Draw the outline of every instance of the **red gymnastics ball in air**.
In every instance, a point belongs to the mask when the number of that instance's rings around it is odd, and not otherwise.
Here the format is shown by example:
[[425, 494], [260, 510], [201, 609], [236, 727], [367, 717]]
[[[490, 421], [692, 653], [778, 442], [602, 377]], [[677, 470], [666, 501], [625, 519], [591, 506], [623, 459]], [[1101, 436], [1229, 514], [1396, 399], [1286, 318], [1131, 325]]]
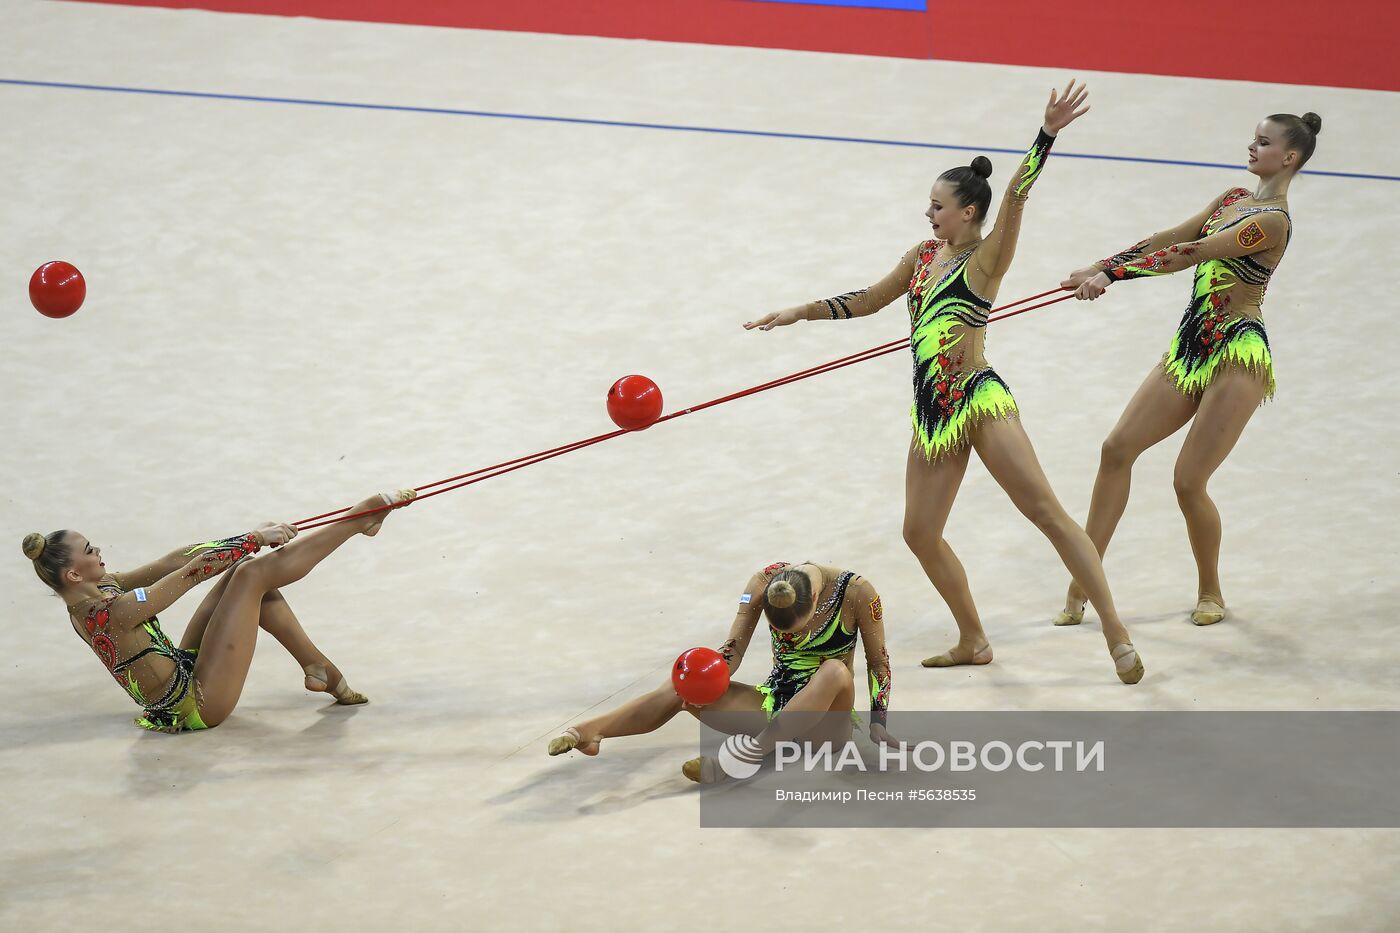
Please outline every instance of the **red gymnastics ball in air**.
[[618, 427], [630, 431], [644, 430], [656, 422], [661, 415], [663, 408], [663, 398], [659, 387], [648, 377], [637, 375], [630, 375], [617, 380], [607, 394], [607, 407], [610, 417]]
[[716, 701], [725, 693], [729, 685], [729, 669], [723, 657], [715, 650], [703, 647], [695, 647], [684, 652], [677, 658], [672, 671], [672, 683], [678, 695], [689, 704], [699, 706], [707, 705]]
[[83, 276], [75, 266], [63, 261], [51, 261], [43, 264], [32, 275], [29, 285], [29, 293], [32, 305], [42, 314], [51, 318], [65, 318], [76, 312], [85, 300], [86, 288]]

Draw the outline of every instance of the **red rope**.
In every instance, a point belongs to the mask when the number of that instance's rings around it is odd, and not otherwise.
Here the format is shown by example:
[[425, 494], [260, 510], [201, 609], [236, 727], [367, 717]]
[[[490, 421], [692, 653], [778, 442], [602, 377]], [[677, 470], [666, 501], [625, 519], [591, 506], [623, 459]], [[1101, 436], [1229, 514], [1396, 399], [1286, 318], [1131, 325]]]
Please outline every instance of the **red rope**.
[[[988, 323], [999, 321], [1030, 311], [1058, 303], [1074, 297], [1074, 293], [1070, 293], [1057, 298], [1013, 311], [988, 318]], [[1034, 296], [1038, 298], [1044, 296]], [[1035, 299], [1025, 299], [1029, 301]], [[1010, 305], [1005, 307], [1012, 307]], [[1044, 294], [1050, 294], [1049, 292]]]
[[[548, 450], [524, 456], [415, 487], [420, 494], [414, 501], [420, 501], [514, 471], [630, 433], [626, 430], [620, 429]], [[660, 417], [655, 423], [661, 423], [735, 400], [902, 350], [910, 347], [910, 337], [894, 341], [812, 367]], [[389, 510], [400, 506], [386, 505], [353, 513], [346, 507], [299, 521], [295, 525], [303, 531]], [[995, 310], [997, 314], [988, 318], [988, 324], [1073, 298], [1072, 293], [1013, 311], [1006, 310], [1062, 291], [1058, 288], [1012, 302]]]

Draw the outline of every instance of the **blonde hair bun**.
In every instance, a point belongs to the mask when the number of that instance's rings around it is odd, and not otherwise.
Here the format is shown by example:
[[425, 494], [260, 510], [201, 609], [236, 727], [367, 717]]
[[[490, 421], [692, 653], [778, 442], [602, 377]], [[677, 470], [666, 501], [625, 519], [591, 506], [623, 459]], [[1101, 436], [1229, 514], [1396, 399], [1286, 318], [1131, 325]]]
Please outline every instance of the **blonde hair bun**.
[[795, 604], [797, 597], [796, 591], [792, 584], [784, 580], [777, 580], [769, 585], [766, 596], [768, 604], [778, 609], [788, 608]]
[[25, 536], [22, 543], [22, 547], [25, 557], [32, 561], [38, 560], [43, 553], [47, 545], [47, 540], [44, 535], [37, 533], [32, 533]]

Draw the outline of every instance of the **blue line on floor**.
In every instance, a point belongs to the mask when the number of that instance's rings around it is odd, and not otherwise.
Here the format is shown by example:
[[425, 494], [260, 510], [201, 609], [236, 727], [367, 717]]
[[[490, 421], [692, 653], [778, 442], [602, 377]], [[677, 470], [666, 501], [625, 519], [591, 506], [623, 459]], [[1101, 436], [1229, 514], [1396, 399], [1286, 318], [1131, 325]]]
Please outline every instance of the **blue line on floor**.
[[[5, 85], [234, 101], [502, 119], [582, 125], [673, 131], [798, 140], [993, 153], [1024, 154], [1024, 149], [842, 136], [585, 118], [473, 110], [250, 95], [39, 81], [0, 78], [0, 83]], [[1242, 170], [1242, 163], [1221, 163], [1088, 153], [1066, 152], [1056, 149], [1055, 158], [1066, 158], [1219, 169]], [[1351, 172], [1304, 170], [1299, 174], [1365, 180], [1400, 181], [1400, 176]]]

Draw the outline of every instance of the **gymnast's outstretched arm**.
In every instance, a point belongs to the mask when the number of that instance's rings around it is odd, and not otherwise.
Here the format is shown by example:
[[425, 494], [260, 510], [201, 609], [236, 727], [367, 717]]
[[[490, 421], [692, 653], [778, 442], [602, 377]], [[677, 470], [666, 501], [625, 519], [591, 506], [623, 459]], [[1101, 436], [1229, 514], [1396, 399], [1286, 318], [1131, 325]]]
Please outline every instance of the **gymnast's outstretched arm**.
[[122, 630], [134, 628], [167, 609], [202, 581], [218, 574], [261, 549], [266, 540], [258, 532], [251, 532], [239, 537], [210, 543], [192, 548], [181, 566], [163, 576], [148, 587], [138, 586], [118, 596], [91, 600], [86, 606], [76, 606], [74, 612], [84, 617], [90, 631], [109, 626]]
[[919, 247], [915, 246], [906, 252], [894, 269], [880, 280], [867, 288], [826, 299], [767, 314], [743, 325], [746, 330], [758, 329], [765, 330], [807, 320], [843, 320], [874, 314], [907, 292], [916, 268]]
[[1247, 219], [1210, 235], [1160, 248], [1140, 258], [1127, 261], [1106, 270], [1080, 285], [1076, 294], [1080, 299], [1094, 300], [1111, 282], [1170, 274], [1210, 260], [1241, 257], [1276, 247], [1285, 242], [1289, 232], [1289, 221], [1281, 212], [1269, 211], [1259, 213]]
[[1003, 196], [993, 230], [984, 238], [974, 255], [977, 268], [990, 280], [998, 280], [1009, 270], [1017, 245], [1025, 203], [1032, 187], [1042, 172], [1058, 132], [1090, 109], [1082, 105], [1087, 98], [1087, 88], [1081, 85], [1077, 88], [1072, 80], [1061, 96], [1052, 90], [1042, 126], [1035, 140], [1013, 175]]
[[[138, 587], [151, 587], [164, 577], [185, 567], [195, 554], [203, 551], [240, 546], [244, 536], [235, 536], [231, 538], [221, 539], [184, 546], [133, 570], [114, 572], [113, 576], [122, 589], [129, 590]], [[277, 545], [284, 543], [296, 535], [296, 530], [293, 526], [277, 523], [264, 523], [255, 530], [268, 544]]]
[[1230, 192], [1227, 191], [1207, 204], [1202, 210], [1177, 226], [1159, 231], [1104, 259], [1072, 272], [1062, 283], [1062, 288], [1075, 289], [1099, 273], [1138, 259], [1144, 255], [1174, 244], [1187, 242], [1200, 235], [1205, 223]]

